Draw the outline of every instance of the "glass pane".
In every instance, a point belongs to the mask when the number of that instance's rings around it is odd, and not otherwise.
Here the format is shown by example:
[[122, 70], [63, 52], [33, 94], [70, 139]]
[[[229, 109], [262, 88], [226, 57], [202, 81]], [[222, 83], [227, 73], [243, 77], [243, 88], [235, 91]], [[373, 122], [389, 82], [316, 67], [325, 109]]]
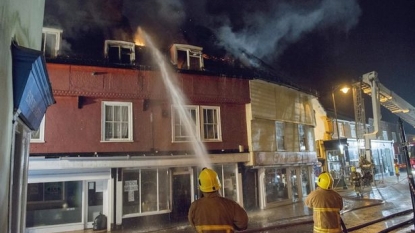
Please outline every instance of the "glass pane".
[[235, 165], [231, 164], [233, 165], [223, 165], [224, 176], [223, 180], [224, 192], [224, 197], [237, 201], [237, 177], [235, 173]]
[[112, 128], [112, 123], [105, 123], [105, 139], [107, 140], [113, 138], [113, 134], [112, 130], [113, 126]]
[[113, 138], [119, 139], [120, 137], [121, 139], [121, 126], [119, 122], [115, 122], [117, 123], [114, 123], [114, 134]]
[[157, 211], [157, 202], [158, 204], [157, 197], [157, 170], [142, 170], [141, 173], [141, 183], [142, 195], [141, 199], [142, 203], [142, 212]]
[[286, 169], [267, 169], [265, 170], [266, 192], [266, 202], [269, 203], [283, 200], [288, 199], [288, 193], [286, 177]]
[[162, 210], [166, 210], [170, 209], [170, 204], [169, 206], [170, 200], [170, 179], [169, 170], [167, 169], [160, 169], [158, 170], [159, 178], [159, 209]]
[[108, 105], [106, 105], [105, 108], [105, 113], [106, 119], [104, 120], [109, 121], [113, 121], [114, 117], [113, 116], [113, 107]]
[[79, 223], [82, 222], [82, 181], [72, 181], [68, 182], [56, 182], [44, 183], [28, 184], [28, 193], [26, 217], [26, 227], [32, 227], [52, 225], [75, 223]]
[[96, 217], [103, 211], [103, 189], [102, 189], [104, 181], [99, 181], [95, 182], [87, 182], [88, 194], [88, 217], [87, 221], [89, 222], [93, 222]]
[[138, 213], [140, 212], [140, 204], [139, 187], [139, 183], [140, 175], [139, 170], [124, 170], [123, 173], [123, 215], [127, 214]]
[[311, 191], [310, 186], [310, 181], [309, 183], [310, 177], [309, 178], [308, 168], [306, 167], [302, 167], [301, 170], [301, 178], [302, 192], [302, 196], [304, 197], [308, 195]]
[[128, 107], [126, 106], [122, 106], [122, 121], [124, 122], [128, 122]]
[[114, 121], [119, 121], [117, 122], [121, 121], [121, 106], [114, 106]]

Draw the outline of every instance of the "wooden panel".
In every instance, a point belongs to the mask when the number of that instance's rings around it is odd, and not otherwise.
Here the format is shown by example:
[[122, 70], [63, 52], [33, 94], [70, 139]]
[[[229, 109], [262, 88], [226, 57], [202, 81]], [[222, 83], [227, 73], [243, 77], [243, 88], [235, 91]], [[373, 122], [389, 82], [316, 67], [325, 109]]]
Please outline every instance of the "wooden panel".
[[275, 101], [275, 90], [273, 84], [272, 84], [257, 80], [250, 80], [250, 89], [252, 109], [253, 117], [256, 118], [271, 119], [275, 119], [276, 115], [275, 112], [276, 108]]

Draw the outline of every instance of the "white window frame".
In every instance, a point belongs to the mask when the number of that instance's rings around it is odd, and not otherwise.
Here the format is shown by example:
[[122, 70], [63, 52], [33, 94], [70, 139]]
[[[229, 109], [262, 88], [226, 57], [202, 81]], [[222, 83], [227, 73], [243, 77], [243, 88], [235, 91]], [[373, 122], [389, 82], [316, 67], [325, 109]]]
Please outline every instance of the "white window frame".
[[[222, 140], [221, 128], [220, 107], [218, 106], [206, 106], [190, 105], [186, 105], [182, 107], [185, 109], [190, 109], [195, 111], [195, 127], [194, 132], [196, 139], [205, 142], [221, 142]], [[171, 116], [172, 124], [172, 142], [191, 142], [191, 135], [186, 135], [185, 131], [184, 133], [176, 132], [178, 128], [182, 129], [184, 127], [177, 127], [177, 123], [182, 124], [183, 121], [180, 118], [180, 122], [176, 122], [176, 117], [179, 116], [175, 113], [181, 107], [172, 105], [171, 109], [172, 113], [172, 118]], [[217, 118], [216, 127], [216, 134], [217, 138], [205, 138], [204, 135], [205, 118], [203, 115], [204, 110], [214, 110], [216, 113], [216, 120]], [[184, 138], [190, 138], [187, 140]]]
[[[101, 110], [101, 142], [132, 142], [133, 140], [133, 121], [132, 106], [132, 102], [126, 102], [106, 101], [102, 101]], [[106, 114], [105, 107], [107, 106], [119, 106], [123, 107], [124, 106], [128, 107], [128, 134], [127, 138], [115, 138], [107, 139], [105, 138], [106, 132], [106, 126], [105, 128], [106, 120]]]
[[[172, 142], [190, 142], [192, 137], [191, 132], [186, 132], [185, 126], [182, 126], [186, 124], [185, 123], [183, 119], [179, 118], [177, 123], [176, 121], [176, 117], [178, 116], [177, 111], [195, 111], [195, 123], [194, 136], [195, 134], [198, 138], [199, 137], [199, 133], [198, 129], [200, 128], [199, 125], [199, 109], [197, 105], [193, 105], [177, 106], [173, 105], [171, 106], [172, 118], [171, 116], [172, 124]], [[180, 127], [180, 131], [176, 130]], [[190, 138], [187, 141], [186, 138]]]
[[50, 35], [55, 37], [55, 45], [53, 49], [52, 47], [52, 52], [51, 56], [53, 57], [57, 57], [61, 46], [61, 38], [63, 30], [59, 29], [43, 27], [45, 28], [42, 28], [42, 36], [43, 40], [42, 49], [45, 56], [47, 44], [47, 36]]
[[[220, 109], [220, 107], [216, 106], [200, 106], [201, 111], [201, 117], [200, 121], [201, 129], [201, 137], [203, 141], [222, 141], [221, 128]], [[205, 110], [211, 110], [215, 111], [216, 119], [217, 122], [206, 122], [204, 111]], [[216, 138], [206, 138], [205, 135], [205, 127], [206, 125], [210, 125], [213, 126], [216, 131], [215, 134], [216, 134]]]
[[[43, 117], [38, 130], [37, 131], [33, 131], [31, 134], [30, 143], [45, 143], [44, 137], [45, 129], [45, 116]], [[39, 133], [39, 137], [37, 138], [33, 138], [33, 133], [38, 131]]]

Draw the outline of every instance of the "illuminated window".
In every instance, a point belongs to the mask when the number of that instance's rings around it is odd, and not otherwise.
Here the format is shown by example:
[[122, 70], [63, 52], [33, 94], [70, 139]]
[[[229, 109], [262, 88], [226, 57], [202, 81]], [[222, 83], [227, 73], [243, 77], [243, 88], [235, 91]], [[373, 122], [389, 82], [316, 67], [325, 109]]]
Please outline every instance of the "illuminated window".
[[198, 70], [202, 70], [204, 65], [202, 53], [202, 47], [192, 46], [193, 45], [179, 44], [173, 44], [171, 48], [170, 47], [171, 56], [171, 60], [173, 64], [177, 66], [177, 68], [181, 69]]
[[133, 141], [132, 132], [132, 102], [102, 102], [102, 141]]
[[45, 142], [44, 138], [45, 124], [45, 117], [43, 117], [43, 118], [40, 125], [38, 130], [36, 131], [32, 131], [31, 136], [30, 143], [43, 143]]

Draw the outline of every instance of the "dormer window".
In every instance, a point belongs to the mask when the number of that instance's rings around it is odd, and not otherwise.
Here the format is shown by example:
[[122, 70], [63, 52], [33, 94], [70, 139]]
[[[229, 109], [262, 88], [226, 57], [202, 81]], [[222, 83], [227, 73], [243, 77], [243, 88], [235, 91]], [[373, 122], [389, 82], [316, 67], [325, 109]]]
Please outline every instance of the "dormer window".
[[203, 58], [202, 53], [203, 48], [195, 46], [182, 44], [173, 44], [171, 48], [170, 49], [171, 57], [171, 61], [178, 69], [197, 70], [202, 70], [204, 66]]
[[135, 44], [131, 42], [112, 40], [106, 40], [105, 43], [104, 53], [105, 57], [110, 63], [114, 63], [131, 64], [135, 62]]
[[48, 58], [54, 58], [58, 56], [61, 44], [63, 30], [59, 29], [49, 28], [44, 27], [43, 29], [42, 27], [42, 51], [44, 52], [44, 56]]

